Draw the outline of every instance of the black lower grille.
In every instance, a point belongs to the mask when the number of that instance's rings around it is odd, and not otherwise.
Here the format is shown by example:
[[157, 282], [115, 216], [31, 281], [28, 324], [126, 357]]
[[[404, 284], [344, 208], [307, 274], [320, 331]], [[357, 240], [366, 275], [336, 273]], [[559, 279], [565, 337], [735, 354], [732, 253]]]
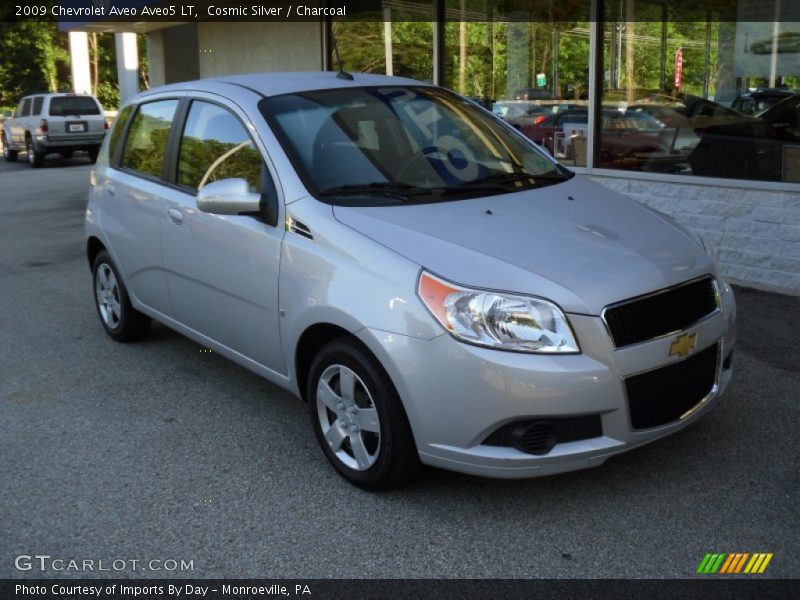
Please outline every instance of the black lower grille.
[[677, 420], [707, 396], [712, 390], [715, 384], [718, 359], [718, 344], [714, 345], [685, 360], [662, 368], [626, 378], [625, 385], [630, 416], [633, 429], [644, 429], [663, 425]]
[[619, 348], [644, 341], [676, 331], [682, 330], [718, 309], [718, 300], [715, 286], [712, 278], [708, 276], [700, 279], [610, 307], [605, 310], [604, 317], [616, 347]]
[[556, 444], [594, 438], [603, 435], [600, 415], [587, 415], [577, 417], [531, 419], [513, 422], [502, 426], [486, 438], [482, 444], [493, 446], [512, 446], [523, 452], [534, 454], [547, 454]]

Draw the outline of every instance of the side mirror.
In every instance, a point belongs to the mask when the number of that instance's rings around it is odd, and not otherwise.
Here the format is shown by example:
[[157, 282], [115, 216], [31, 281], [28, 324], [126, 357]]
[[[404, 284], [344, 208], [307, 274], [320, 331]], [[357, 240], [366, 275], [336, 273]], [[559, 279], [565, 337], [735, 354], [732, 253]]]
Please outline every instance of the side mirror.
[[261, 194], [250, 192], [247, 181], [241, 178], [230, 178], [209, 183], [199, 190], [196, 199], [198, 209], [203, 212], [222, 215], [237, 215], [251, 213], [258, 213], [261, 209]]

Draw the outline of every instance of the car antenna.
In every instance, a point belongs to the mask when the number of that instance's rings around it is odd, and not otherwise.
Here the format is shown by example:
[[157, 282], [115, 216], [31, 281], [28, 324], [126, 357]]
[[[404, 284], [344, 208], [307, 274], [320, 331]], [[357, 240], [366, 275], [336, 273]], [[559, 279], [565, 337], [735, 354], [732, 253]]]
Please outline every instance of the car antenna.
[[349, 73], [344, 71], [342, 61], [340, 55], [336, 38], [333, 32], [331, 26], [331, 38], [334, 52], [338, 68], [337, 78], [338, 78], [350, 81], [354, 80], [353, 75]]

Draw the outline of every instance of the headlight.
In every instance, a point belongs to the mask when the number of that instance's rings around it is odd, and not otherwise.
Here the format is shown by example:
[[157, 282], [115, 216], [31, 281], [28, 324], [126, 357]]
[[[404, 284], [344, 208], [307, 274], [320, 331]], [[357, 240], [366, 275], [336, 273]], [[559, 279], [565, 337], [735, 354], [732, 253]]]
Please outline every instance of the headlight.
[[419, 280], [418, 295], [437, 320], [454, 337], [465, 342], [498, 349], [536, 353], [579, 353], [579, 348], [566, 318], [561, 310], [551, 302], [537, 298], [509, 295], [490, 291], [462, 288], [423, 271]]

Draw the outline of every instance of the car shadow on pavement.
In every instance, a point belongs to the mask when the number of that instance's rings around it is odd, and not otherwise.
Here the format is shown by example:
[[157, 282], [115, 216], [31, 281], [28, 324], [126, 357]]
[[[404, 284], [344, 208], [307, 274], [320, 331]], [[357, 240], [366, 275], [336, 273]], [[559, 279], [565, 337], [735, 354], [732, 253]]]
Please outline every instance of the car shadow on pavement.
[[[92, 164], [86, 152], [75, 152], [71, 157], [67, 158], [63, 157], [58, 154], [48, 154], [43, 164], [39, 169], [48, 169], [73, 166], [84, 166]], [[27, 169], [34, 170], [31, 165], [25, 152], [20, 152], [16, 161], [12, 162], [4, 161], [4, 166], [9, 170]]]

